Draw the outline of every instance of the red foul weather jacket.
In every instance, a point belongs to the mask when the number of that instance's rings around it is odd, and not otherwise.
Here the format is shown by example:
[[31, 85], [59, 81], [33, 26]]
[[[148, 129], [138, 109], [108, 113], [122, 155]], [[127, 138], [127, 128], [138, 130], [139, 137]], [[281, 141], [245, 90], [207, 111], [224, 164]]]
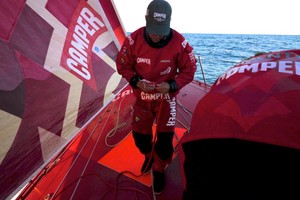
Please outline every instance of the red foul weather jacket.
[[[150, 46], [145, 37], [145, 27], [141, 27], [126, 38], [117, 57], [116, 62], [118, 73], [122, 75], [129, 83], [131, 78], [136, 75], [142, 78], [155, 83], [167, 82], [173, 79], [176, 83], [178, 87], [178, 91], [169, 94], [171, 98], [178, 93], [180, 89], [193, 80], [196, 69], [196, 61], [193, 49], [181, 34], [171, 28], [172, 37], [168, 44], [162, 47], [157, 48]], [[142, 91], [138, 88], [133, 88], [134, 93], [139, 99], [146, 94], [141, 94]], [[148, 101], [157, 101], [159, 96], [151, 95], [150, 94], [148, 99], [142, 99]], [[158, 93], [155, 90], [150, 93]]]

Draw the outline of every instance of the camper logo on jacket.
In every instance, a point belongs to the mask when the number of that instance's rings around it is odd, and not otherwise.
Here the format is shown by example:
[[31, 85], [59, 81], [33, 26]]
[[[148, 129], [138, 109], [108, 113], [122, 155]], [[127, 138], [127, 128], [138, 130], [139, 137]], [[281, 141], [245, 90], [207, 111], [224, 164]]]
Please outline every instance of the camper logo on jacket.
[[137, 59], [137, 63], [144, 63], [150, 65], [151, 65], [151, 60], [148, 58], [142, 58], [138, 57]]

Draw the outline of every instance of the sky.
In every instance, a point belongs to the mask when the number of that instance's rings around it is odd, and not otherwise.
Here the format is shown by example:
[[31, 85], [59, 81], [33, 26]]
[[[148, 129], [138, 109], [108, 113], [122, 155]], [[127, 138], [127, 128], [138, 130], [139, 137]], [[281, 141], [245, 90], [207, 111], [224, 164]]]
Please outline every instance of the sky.
[[[281, 1], [277, 0], [168, 0], [168, 1], [172, 7], [171, 27], [176, 30], [182, 33], [203, 33], [226, 34], [265, 34], [288, 35], [300, 35], [300, 14], [300, 0], [285, 0]], [[151, 0], [113, 0], [121, 18], [124, 27], [126, 32], [131, 32], [140, 27], [145, 25], [145, 17], [146, 9]]]

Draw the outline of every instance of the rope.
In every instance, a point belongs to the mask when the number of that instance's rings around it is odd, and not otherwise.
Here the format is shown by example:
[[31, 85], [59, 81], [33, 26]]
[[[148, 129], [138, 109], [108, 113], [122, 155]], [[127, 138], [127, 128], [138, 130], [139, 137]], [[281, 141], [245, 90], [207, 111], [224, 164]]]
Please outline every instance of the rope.
[[[57, 188], [52, 197], [52, 199], [55, 199], [56, 197], [56, 195], [58, 191], [62, 185], [62, 184], [65, 180], [67, 176], [71, 170], [81, 154], [83, 150], [92, 136], [99, 124], [102, 118], [102, 116], [97, 122], [90, 134], [88, 138], [80, 150], [78, 154], [74, 160], [72, 164], [66, 174], [63, 179], [60, 183], [60, 184]], [[107, 110], [109, 106], [106, 106], [105, 111]], [[104, 116], [106, 112], [103, 112], [103, 116]], [[102, 131], [99, 135], [100, 136], [102, 135]], [[106, 121], [105, 125], [107, 123], [107, 119]], [[82, 176], [81, 174], [80, 178], [80, 180]], [[89, 162], [89, 161], [90, 160], [86, 161]], [[104, 125], [103, 127], [105, 127]], [[103, 132], [103, 129], [102, 130]], [[73, 195], [72, 196], [73, 198]]]
[[[92, 152], [91, 152], [87, 162], [86, 163], [86, 164], [82, 172], [80, 177], [82, 177], [83, 176], [86, 169], [88, 165], [95, 150], [100, 140], [100, 138], [103, 132], [104, 128], [106, 125], [111, 114], [114, 107], [116, 103], [115, 104], [114, 102], [113, 107], [110, 112], [104, 125], [99, 135], [98, 136], [97, 140], [92, 150]], [[75, 188], [72, 194], [71, 198], [72, 200], [78, 187], [81, 181], [81, 178], [80, 178], [77, 183]], [[96, 128], [92, 130], [94, 131], [92, 132], [94, 132]], [[95, 127], [99, 125], [97, 123], [97, 125]]]
[[[186, 108], [178, 99], [177, 101], [177, 105], [180, 106], [178, 107], [182, 109], [182, 111], [178, 110], [178, 112], [183, 118], [187, 123], [188, 125], [187, 127], [183, 122], [178, 119], [178, 116], [176, 120], [179, 124], [181, 124], [186, 130], [187, 128], [187, 132], [191, 131], [190, 130], [190, 128], [191, 124], [190, 121], [192, 118], [193, 113]], [[186, 113], [187, 115], [190, 119], [190, 120], [185, 117], [186, 116], [182, 113]], [[179, 139], [176, 140], [179, 141]]]
[[129, 134], [126, 136], [121, 140], [118, 143], [114, 144], [109, 144], [108, 142], [108, 138], [109, 138], [113, 137], [118, 129], [125, 126], [127, 124], [124, 122], [120, 124], [119, 125], [120, 113], [122, 103], [125, 98], [125, 96], [120, 102], [118, 109], [118, 113], [117, 118], [116, 125], [113, 129], [109, 131], [105, 138], [105, 142], [106, 146], [111, 147], [111, 148], [116, 146], [124, 140], [125, 140], [125, 139]]

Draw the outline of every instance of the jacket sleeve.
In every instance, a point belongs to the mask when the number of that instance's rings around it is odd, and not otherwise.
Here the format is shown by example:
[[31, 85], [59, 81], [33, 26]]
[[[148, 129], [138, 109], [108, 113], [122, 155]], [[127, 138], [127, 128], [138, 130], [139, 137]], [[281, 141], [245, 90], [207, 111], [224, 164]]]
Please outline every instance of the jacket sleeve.
[[135, 76], [136, 75], [134, 69], [135, 62], [132, 56], [131, 45], [130, 47], [128, 36], [124, 41], [124, 42], [120, 50], [117, 55], [116, 61], [116, 65], [118, 73], [129, 82], [130, 82], [131, 78]]
[[178, 67], [178, 73], [176, 77], [174, 79], [177, 84], [179, 90], [186, 85], [194, 80], [194, 75], [196, 71], [196, 62], [197, 62], [194, 54], [193, 49], [186, 40], [185, 41], [181, 43], [182, 47], [181, 46], [182, 50], [177, 59]]

